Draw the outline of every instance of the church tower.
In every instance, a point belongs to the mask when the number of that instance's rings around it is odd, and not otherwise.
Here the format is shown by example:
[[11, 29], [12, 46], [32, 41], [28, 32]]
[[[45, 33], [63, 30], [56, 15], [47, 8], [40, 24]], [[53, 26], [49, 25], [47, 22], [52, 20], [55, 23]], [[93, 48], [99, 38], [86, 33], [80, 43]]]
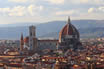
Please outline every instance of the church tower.
[[23, 34], [21, 34], [20, 46], [20, 51], [23, 51], [24, 45], [24, 41]]
[[36, 51], [37, 49], [37, 44], [36, 31], [36, 27], [34, 26], [30, 26], [29, 29], [29, 50], [32, 51]]

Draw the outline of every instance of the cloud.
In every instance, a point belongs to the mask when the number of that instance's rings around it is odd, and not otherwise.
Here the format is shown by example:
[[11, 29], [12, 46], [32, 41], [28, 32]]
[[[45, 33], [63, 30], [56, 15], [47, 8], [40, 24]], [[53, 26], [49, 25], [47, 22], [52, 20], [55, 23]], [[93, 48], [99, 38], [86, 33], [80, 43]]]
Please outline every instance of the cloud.
[[28, 8], [29, 13], [33, 16], [33, 15], [38, 14], [33, 12], [39, 12], [43, 10], [43, 6], [41, 6], [29, 5]]
[[37, 1], [35, 0], [8, 0], [9, 2], [20, 3], [32, 2]]
[[5, 8], [0, 8], [0, 13], [2, 14], [3, 12], [4, 15], [13, 16], [24, 16], [28, 15], [33, 16], [37, 14], [41, 11], [43, 10], [43, 6], [37, 6], [30, 4], [32, 5], [26, 6], [28, 7], [24, 6], [17, 6], [10, 8], [11, 7]]
[[8, 14], [10, 16], [24, 16], [26, 12], [25, 9], [26, 11], [26, 7], [22, 6], [17, 6], [13, 8], [12, 8]]
[[[23, 17], [24, 21], [28, 19], [29, 17], [31, 20], [31, 16], [35, 22], [35, 20], [34, 19], [38, 17], [38, 16], [43, 17], [43, 21], [45, 17], [47, 21], [49, 19], [50, 21], [52, 16], [55, 20], [57, 16], [57, 19], [62, 20], [59, 18], [64, 17], [71, 15], [72, 17], [76, 17], [80, 18], [80, 14], [81, 15], [85, 16], [83, 15], [86, 14], [86, 16], [90, 16], [90, 14], [93, 15], [91, 14], [95, 15], [94, 14], [98, 15], [99, 13], [99, 16], [104, 13], [104, 0], [3, 0], [5, 1], [0, 1], [0, 2], [4, 4], [0, 4], [1, 8], [0, 9], [0, 14], [1, 18], [3, 16], [11, 16], [11, 18], [13, 18], [17, 17], [17, 21], [20, 17], [21, 21]], [[24, 18], [27, 17], [27, 19]], [[14, 20], [15, 22], [15, 19]]]
[[101, 5], [103, 4], [104, 6], [104, 0], [93, 0], [95, 1], [90, 2], [92, 1], [89, 2]]
[[103, 12], [104, 14], [104, 6], [100, 6], [97, 8], [90, 8], [88, 9], [88, 13], [102, 13]]
[[71, 3], [71, 4], [75, 4], [78, 5], [76, 4], [83, 5], [81, 4], [88, 5], [104, 5], [104, 0], [70, 0], [65, 2], [68, 4]]
[[80, 3], [88, 3], [90, 1], [88, 0], [80, 0]]
[[91, 13], [95, 11], [95, 9], [93, 8], [89, 8], [88, 11], [88, 13]]
[[0, 12], [5, 13], [5, 12], [9, 12], [10, 10], [10, 8], [0, 8]]
[[87, 4], [99, 5], [103, 5], [104, 4], [104, 0], [88, 0], [88, 3]]
[[72, 15], [78, 13], [74, 10], [69, 10], [67, 11], [60, 11], [56, 12], [56, 15], [60, 16], [67, 15]]
[[[71, 2], [73, 4], [86, 4], [90, 1], [88, 0], [72, 0], [68, 1]], [[68, 2], [67, 1], [67, 3], [68, 3]]]
[[47, 1], [52, 4], [64, 4], [65, 0], [44, 0]]
[[22, 3], [29, 1], [27, 0], [7, 0], [10, 2]]
[[35, 2], [40, 3], [44, 2], [45, 3], [47, 1], [48, 3], [60, 5], [58, 4], [88, 4], [99, 5], [104, 4], [104, 0], [12, 0], [8, 0], [9, 2], [20, 3], [26, 3], [31, 2], [31, 3]]
[[12, 8], [0, 8], [0, 12], [4, 14], [4, 15], [13, 16], [23, 16], [25, 13], [26, 8], [23, 6], [16, 6]]
[[98, 8], [98, 10], [104, 12], [104, 6], [102, 6]]

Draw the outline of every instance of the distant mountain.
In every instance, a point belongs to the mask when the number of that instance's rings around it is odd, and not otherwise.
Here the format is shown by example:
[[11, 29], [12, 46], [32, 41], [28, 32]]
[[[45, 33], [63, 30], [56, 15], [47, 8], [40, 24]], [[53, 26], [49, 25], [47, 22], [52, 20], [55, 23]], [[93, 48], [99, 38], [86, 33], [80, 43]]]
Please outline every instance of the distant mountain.
[[0, 24], [0, 27], [18, 27], [27, 26], [34, 25], [38, 25], [40, 23], [15, 23], [11, 24]]
[[[99, 37], [103, 37], [104, 36], [103, 32], [104, 34], [103, 29], [104, 31], [104, 20], [72, 20], [71, 23], [78, 29], [80, 33], [82, 38], [86, 38]], [[37, 34], [38, 36], [45, 37], [55, 37], [56, 38], [57, 37], [58, 38], [59, 33], [62, 28], [64, 27], [67, 22], [63, 21], [52, 21], [54, 22], [50, 22], [43, 24], [37, 26], [37, 32], [38, 30]], [[39, 35], [39, 33], [41, 34], [43, 35]], [[46, 31], [41, 31], [44, 30]]]
[[[80, 37], [83, 38], [93, 38], [100, 37], [104, 37], [104, 28], [97, 27], [95, 28], [84, 28], [78, 29], [80, 33]], [[40, 37], [53, 37], [58, 39], [59, 33], [60, 32], [50, 32], [52, 33], [48, 33]]]
[[[0, 28], [0, 39], [20, 39], [20, 36], [22, 32], [24, 35], [24, 37], [29, 35], [28, 30], [29, 32], [28, 27], [31, 25], [35, 25], [36, 27], [36, 33], [37, 37], [42, 37], [40, 38], [45, 37], [51, 37], [58, 38], [59, 33], [62, 28], [63, 28], [66, 23], [66, 21], [51, 21], [53, 22], [41, 23], [19, 23], [13, 24], [3, 25], [5, 26], [1, 25]], [[80, 33], [82, 38], [86, 38], [99, 37], [104, 37], [104, 20], [72, 20], [71, 23], [78, 29]]]

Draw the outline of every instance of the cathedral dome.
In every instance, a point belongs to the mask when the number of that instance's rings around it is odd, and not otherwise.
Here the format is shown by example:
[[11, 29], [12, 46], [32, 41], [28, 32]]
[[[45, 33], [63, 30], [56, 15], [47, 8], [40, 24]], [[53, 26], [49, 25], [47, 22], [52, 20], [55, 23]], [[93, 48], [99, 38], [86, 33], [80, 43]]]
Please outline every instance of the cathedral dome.
[[69, 17], [67, 24], [62, 28], [62, 29], [59, 34], [59, 42], [61, 42], [62, 38], [66, 37], [64, 36], [72, 37], [76, 37], [78, 40], [80, 36], [79, 37], [79, 33], [77, 29], [71, 24], [70, 19]]

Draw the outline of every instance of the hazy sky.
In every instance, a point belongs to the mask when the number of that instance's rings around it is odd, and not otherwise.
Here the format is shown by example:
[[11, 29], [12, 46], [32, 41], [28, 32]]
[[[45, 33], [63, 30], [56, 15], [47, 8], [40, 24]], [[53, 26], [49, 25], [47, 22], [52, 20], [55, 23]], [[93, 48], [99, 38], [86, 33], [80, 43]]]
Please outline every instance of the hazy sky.
[[0, 24], [19, 23], [17, 22], [44, 22], [56, 20], [66, 20], [69, 15], [71, 18], [72, 19], [104, 19], [104, 0], [0, 0]]

